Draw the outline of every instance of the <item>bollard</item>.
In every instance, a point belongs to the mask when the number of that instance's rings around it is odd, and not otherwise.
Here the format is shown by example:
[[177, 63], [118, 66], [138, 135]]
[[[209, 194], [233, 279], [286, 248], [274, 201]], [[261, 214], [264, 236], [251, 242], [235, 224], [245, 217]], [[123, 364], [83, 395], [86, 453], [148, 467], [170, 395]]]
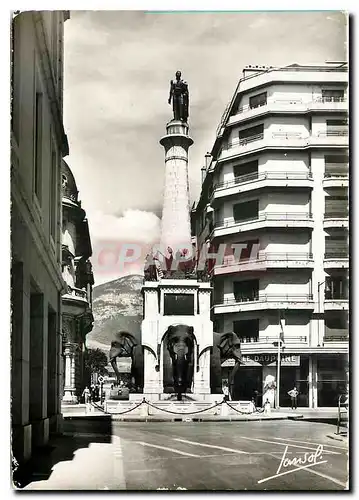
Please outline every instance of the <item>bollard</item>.
[[147, 403], [143, 402], [143, 403], [140, 408], [140, 415], [145, 417], [149, 416], [149, 407]]
[[228, 415], [228, 407], [226, 403], [224, 402], [222, 402], [221, 407], [221, 411], [220, 415], [224, 417], [227, 417]]

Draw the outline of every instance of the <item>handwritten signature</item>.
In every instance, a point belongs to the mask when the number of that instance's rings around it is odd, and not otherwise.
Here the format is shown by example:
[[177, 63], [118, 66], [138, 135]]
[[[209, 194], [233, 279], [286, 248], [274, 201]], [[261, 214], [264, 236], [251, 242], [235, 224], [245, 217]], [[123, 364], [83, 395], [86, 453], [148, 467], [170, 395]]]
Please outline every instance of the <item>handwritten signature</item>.
[[[317, 449], [313, 452], [305, 452], [303, 456], [293, 457], [291, 458], [287, 457], [287, 454], [289, 446], [287, 445], [285, 449], [278, 468], [276, 474], [274, 475], [258, 481], [258, 483], [262, 483], [269, 480], [283, 475], [288, 474], [307, 468], [327, 462], [327, 460], [323, 460], [323, 445], [318, 445]], [[295, 467], [288, 470], [284, 470], [289, 467]]]

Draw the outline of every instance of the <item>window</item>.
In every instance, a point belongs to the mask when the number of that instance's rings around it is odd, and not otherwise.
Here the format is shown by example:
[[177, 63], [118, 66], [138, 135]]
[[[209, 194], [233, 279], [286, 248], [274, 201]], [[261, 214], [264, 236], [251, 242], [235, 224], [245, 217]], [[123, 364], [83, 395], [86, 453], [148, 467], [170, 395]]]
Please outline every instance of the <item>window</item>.
[[252, 97], [250, 97], [249, 102], [249, 106], [251, 109], [259, 107], [267, 104], [267, 93], [265, 92], [256, 95]]
[[334, 176], [347, 176], [349, 169], [349, 158], [348, 154], [339, 154], [335, 155], [325, 155], [325, 177]]
[[333, 341], [344, 341], [348, 340], [348, 315], [339, 310], [334, 313], [325, 313], [325, 322], [324, 341], [328, 342]]
[[57, 211], [57, 189], [58, 185], [57, 180], [57, 161], [56, 152], [53, 146], [52, 151], [52, 159], [50, 181], [50, 187], [49, 191], [50, 195], [50, 234], [54, 241], [56, 241], [56, 233]]
[[249, 220], [254, 220], [258, 218], [258, 211], [259, 203], [257, 199], [250, 201], [234, 205], [233, 208], [233, 216], [236, 222], [244, 221]]
[[239, 131], [239, 143], [242, 144], [246, 144], [250, 139], [254, 140], [255, 139], [259, 139], [263, 138], [264, 125], [262, 124], [260, 125], [259, 125], [242, 130]]
[[347, 135], [348, 133], [348, 120], [346, 119], [329, 119], [331, 120], [326, 120], [327, 130], [327, 135]]
[[325, 327], [329, 329], [344, 329], [348, 328], [348, 321], [347, 314], [341, 314], [341, 311], [339, 311], [334, 314], [325, 314]]
[[348, 281], [346, 277], [326, 277], [325, 294], [325, 299], [327, 300], [348, 299]]
[[259, 329], [259, 319], [252, 319], [250, 320], [242, 320], [233, 322], [233, 332], [237, 334], [241, 341], [241, 342], [245, 342], [258, 341]]
[[347, 258], [349, 251], [348, 234], [343, 232], [338, 233], [340, 234], [332, 234], [325, 237], [325, 258]]
[[43, 113], [42, 109], [43, 105], [43, 98], [42, 94], [37, 92], [35, 98], [35, 127], [34, 134], [35, 132], [34, 149], [34, 191], [39, 202], [41, 202], [41, 193], [42, 171], [42, 119]]
[[333, 216], [338, 213], [338, 216], [344, 216], [344, 217], [348, 216], [348, 196], [346, 188], [339, 190], [335, 191], [332, 196], [325, 196], [325, 214], [328, 215], [332, 214]]
[[164, 294], [164, 315], [168, 316], [169, 315], [194, 315], [194, 294], [170, 294], [166, 293], [168, 294]]
[[258, 160], [255, 160], [250, 162], [238, 165], [233, 166], [233, 171], [235, 178], [236, 182], [237, 181], [245, 180], [245, 178], [257, 178], [258, 176]]
[[259, 280], [247, 280], [249, 281], [233, 282], [233, 291], [235, 298], [236, 302], [251, 301], [258, 300], [259, 286]]
[[344, 99], [344, 89], [323, 89], [322, 92], [322, 101], [325, 102], [342, 102]]

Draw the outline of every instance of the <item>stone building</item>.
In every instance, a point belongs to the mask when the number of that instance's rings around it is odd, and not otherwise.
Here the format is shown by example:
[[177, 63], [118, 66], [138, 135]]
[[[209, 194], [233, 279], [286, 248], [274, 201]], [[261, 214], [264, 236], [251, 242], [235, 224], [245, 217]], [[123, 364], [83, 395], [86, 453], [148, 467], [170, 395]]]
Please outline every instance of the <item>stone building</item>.
[[87, 219], [78, 197], [78, 191], [74, 177], [67, 163], [62, 161], [62, 275], [67, 285], [67, 291], [62, 297], [62, 323], [64, 367], [64, 386], [63, 403], [78, 403], [84, 388], [84, 363], [85, 339], [87, 334], [91, 331], [93, 326], [92, 303], [92, 286], [94, 282], [91, 264], [89, 258], [92, 254], [92, 250]]
[[61, 273], [61, 161], [68, 153], [67, 139], [63, 126], [63, 41], [64, 23], [69, 16], [67, 12], [59, 11], [43, 12], [24, 12], [14, 17], [12, 24], [12, 47], [11, 58], [12, 68], [11, 173], [11, 247], [12, 251], [11, 274], [11, 357], [11, 389], [12, 447], [14, 456], [20, 463], [30, 458], [34, 447], [46, 444], [50, 433], [57, 433], [61, 424], [60, 402], [61, 384], [61, 295], [66, 289]]
[[[345, 63], [327, 63], [322, 65], [301, 66], [296, 64], [280, 68], [250, 66], [246, 67], [218, 128], [215, 141], [203, 169], [202, 190], [198, 204], [193, 210], [193, 230], [199, 247], [206, 243], [214, 252], [224, 243], [226, 256], [212, 266], [212, 281], [214, 292], [213, 316], [216, 332], [234, 331], [240, 336], [244, 358], [238, 377], [243, 400], [263, 393], [265, 381], [276, 377], [277, 342], [281, 333], [283, 340], [279, 406], [291, 403], [287, 392], [297, 384], [300, 405], [312, 407], [336, 406], [339, 394], [346, 390], [348, 371], [348, 152], [348, 69]], [[232, 244], [241, 245], [235, 259]]]

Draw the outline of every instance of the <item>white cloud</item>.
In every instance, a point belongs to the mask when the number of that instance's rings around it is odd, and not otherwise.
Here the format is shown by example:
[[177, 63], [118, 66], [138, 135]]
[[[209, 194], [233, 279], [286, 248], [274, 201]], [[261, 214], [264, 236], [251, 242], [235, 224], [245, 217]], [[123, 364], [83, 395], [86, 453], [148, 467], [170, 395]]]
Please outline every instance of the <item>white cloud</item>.
[[153, 245], [158, 242], [160, 235], [160, 219], [154, 213], [138, 210], [126, 210], [121, 218], [97, 211], [88, 213], [89, 224], [93, 250], [92, 262], [96, 285], [113, 280], [128, 274], [143, 274], [145, 258]]

